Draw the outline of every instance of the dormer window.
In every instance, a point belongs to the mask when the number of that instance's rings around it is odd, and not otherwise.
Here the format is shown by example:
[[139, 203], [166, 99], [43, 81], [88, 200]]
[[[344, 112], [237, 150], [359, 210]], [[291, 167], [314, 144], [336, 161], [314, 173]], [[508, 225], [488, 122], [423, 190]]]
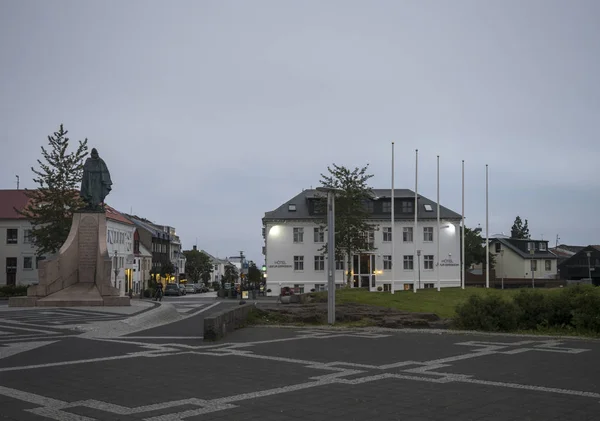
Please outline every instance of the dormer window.
[[296, 210], [296, 205], [294, 204], [288, 204], [288, 211], [293, 212], [297, 211]]
[[540, 242], [539, 245], [539, 250], [542, 251], [546, 251], [547, 247], [546, 248], [546, 243], [542, 242]]
[[428, 212], [432, 212], [433, 210], [432, 206], [429, 204], [425, 204], [424, 207], [425, 211]]

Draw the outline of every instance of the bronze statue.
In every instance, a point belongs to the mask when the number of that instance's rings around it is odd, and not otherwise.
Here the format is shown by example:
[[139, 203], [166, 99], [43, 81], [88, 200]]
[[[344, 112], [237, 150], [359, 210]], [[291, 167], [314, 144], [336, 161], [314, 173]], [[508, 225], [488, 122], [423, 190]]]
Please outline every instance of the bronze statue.
[[93, 148], [90, 156], [83, 165], [83, 177], [81, 187], [80, 194], [86, 205], [86, 209], [91, 210], [102, 210], [105, 198], [111, 190], [112, 183], [109, 171], [104, 161], [99, 156], [97, 150]]

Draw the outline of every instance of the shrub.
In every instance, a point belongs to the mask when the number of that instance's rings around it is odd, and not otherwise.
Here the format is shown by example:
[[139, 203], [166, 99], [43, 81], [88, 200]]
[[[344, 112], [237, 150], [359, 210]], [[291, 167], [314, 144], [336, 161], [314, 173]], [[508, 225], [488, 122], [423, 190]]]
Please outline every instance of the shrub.
[[582, 331], [600, 332], [600, 292], [596, 289], [586, 289], [588, 290], [577, 291], [581, 293], [571, 295], [571, 297], [573, 312], [571, 323], [575, 329]]
[[0, 297], [26, 296], [27, 294], [28, 285], [6, 285], [0, 287]]
[[456, 311], [455, 325], [459, 328], [471, 330], [496, 331], [508, 331], [516, 329], [518, 324], [518, 309], [515, 303], [504, 299], [497, 294], [491, 294], [486, 296], [473, 295], [469, 297], [467, 301], [457, 306]]
[[536, 329], [540, 326], [548, 326], [549, 322], [549, 299], [548, 295], [536, 290], [526, 289], [521, 289], [518, 294], [514, 296], [513, 300], [518, 310], [518, 328], [525, 330], [529, 330]]

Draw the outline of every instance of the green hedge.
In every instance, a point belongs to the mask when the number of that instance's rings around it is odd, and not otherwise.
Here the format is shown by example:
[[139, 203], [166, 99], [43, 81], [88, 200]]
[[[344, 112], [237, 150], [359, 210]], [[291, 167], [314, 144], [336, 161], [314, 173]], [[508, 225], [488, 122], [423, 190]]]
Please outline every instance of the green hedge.
[[27, 290], [28, 286], [26, 285], [19, 285], [17, 286], [1, 286], [0, 289], [0, 297], [26, 296], [27, 294]]
[[587, 285], [575, 285], [560, 290], [543, 292], [531, 289], [523, 289], [511, 299], [494, 292], [488, 295], [471, 295], [466, 302], [456, 307], [455, 327], [461, 329], [492, 331], [512, 331], [523, 330], [527, 331], [536, 330], [540, 331], [559, 330], [596, 333], [600, 335], [600, 288]]

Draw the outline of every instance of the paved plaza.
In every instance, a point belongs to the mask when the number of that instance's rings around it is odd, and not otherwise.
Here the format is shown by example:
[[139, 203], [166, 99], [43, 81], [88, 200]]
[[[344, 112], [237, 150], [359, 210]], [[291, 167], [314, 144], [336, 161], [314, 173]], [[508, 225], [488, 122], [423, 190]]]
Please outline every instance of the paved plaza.
[[[236, 331], [221, 342], [209, 343], [202, 340], [202, 317], [238, 303], [181, 297], [160, 303], [140, 302], [126, 311], [100, 311], [92, 309], [0, 309], [0, 419], [21, 420], [144, 420], [157, 421], [194, 420], [493, 420], [597, 420], [600, 407], [600, 342], [590, 340], [537, 338], [521, 336], [365, 329], [254, 327]], [[168, 323], [152, 320], [153, 315], [170, 318]]]

